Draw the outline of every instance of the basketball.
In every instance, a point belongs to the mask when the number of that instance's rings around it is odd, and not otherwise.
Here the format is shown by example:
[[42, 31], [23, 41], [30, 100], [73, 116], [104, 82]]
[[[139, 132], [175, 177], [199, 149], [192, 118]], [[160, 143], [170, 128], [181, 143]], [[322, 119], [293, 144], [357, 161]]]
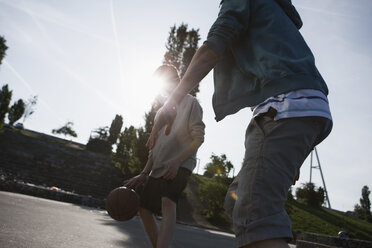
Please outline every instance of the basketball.
[[138, 211], [140, 202], [137, 193], [132, 189], [122, 186], [124, 187], [119, 187], [111, 191], [108, 195], [106, 201], [106, 209], [111, 218], [118, 221], [125, 221], [129, 220], [135, 216]]

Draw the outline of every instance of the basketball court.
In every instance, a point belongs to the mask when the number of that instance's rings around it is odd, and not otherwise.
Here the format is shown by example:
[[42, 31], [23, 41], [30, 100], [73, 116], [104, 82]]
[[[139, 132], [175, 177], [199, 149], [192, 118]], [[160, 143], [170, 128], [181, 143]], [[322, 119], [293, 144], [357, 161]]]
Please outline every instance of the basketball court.
[[[143, 230], [139, 219], [137, 216], [126, 222], [118, 222], [111, 219], [105, 211], [85, 207], [77, 205], [12, 193], [0, 191], [0, 247], [8, 248], [13, 247], [21, 248], [25, 247], [32, 248], [93, 247], [109, 247], [114, 248], [118, 247], [139, 248], [147, 248], [151, 247]], [[203, 229], [190, 226], [177, 224], [173, 242], [171, 247], [176, 248], [191, 247], [216, 248], [235, 247], [234, 237], [232, 234]]]

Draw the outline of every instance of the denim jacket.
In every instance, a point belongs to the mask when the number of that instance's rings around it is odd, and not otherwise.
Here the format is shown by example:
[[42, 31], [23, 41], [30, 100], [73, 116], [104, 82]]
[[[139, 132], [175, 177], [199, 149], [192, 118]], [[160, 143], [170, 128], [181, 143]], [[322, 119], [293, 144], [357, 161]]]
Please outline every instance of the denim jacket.
[[254, 106], [272, 96], [299, 89], [318, 89], [328, 96], [328, 87], [315, 66], [314, 56], [298, 30], [303, 25], [300, 17], [290, 0], [222, 0], [218, 17], [210, 29], [205, 44], [219, 54], [220, 58], [214, 69], [214, 83], [215, 91], [213, 97], [213, 106], [217, 121], [221, 120], [228, 115], [236, 113], [242, 108]]

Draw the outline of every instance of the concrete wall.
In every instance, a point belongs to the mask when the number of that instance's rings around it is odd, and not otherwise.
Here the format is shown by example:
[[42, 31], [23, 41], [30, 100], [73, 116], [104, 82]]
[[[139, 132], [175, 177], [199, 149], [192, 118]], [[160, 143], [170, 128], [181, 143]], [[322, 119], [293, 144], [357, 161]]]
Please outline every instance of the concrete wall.
[[67, 191], [98, 198], [105, 198], [108, 193], [115, 187], [121, 186], [123, 178], [121, 172], [113, 164], [110, 157], [88, 151], [81, 144], [69, 142], [65, 140], [32, 132], [25, 132], [5, 127], [0, 133], [0, 173], [3, 180], [12, 180], [41, 185], [48, 187], [57, 187]]

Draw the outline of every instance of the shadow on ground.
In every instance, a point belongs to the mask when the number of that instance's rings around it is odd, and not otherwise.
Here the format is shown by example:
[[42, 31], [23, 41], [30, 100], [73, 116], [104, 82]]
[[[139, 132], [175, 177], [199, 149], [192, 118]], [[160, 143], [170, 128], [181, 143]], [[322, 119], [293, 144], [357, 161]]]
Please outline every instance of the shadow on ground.
[[[172, 248], [186, 248], [191, 247], [196, 248], [201, 247], [206, 248], [235, 247], [235, 241], [233, 235], [196, 227], [177, 224], [172, 243]], [[107, 216], [107, 218], [103, 218], [99, 220], [103, 225], [112, 226], [118, 229], [123, 234], [123, 240], [118, 240], [114, 243], [123, 247], [136, 247], [143, 248], [152, 247], [145, 233], [138, 215], [131, 220], [124, 222], [118, 222], [111, 219]]]

